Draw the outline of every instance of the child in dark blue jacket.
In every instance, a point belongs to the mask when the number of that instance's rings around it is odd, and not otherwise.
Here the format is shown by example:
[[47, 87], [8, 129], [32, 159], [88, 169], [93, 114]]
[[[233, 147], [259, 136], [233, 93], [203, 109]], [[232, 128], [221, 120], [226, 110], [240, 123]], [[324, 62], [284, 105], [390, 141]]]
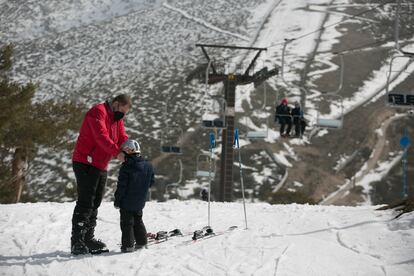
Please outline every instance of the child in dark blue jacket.
[[147, 244], [147, 234], [145, 226], [142, 220], [143, 210], [146, 201], [149, 188], [154, 184], [154, 173], [151, 163], [143, 159], [140, 154], [140, 147], [138, 142], [134, 140], [128, 140], [123, 144], [122, 148], [126, 155], [125, 160], [120, 169], [119, 174], [117, 188], [115, 195], [114, 207], [120, 208], [120, 223], [122, 234], [122, 241], [121, 252], [130, 252], [143, 247]]

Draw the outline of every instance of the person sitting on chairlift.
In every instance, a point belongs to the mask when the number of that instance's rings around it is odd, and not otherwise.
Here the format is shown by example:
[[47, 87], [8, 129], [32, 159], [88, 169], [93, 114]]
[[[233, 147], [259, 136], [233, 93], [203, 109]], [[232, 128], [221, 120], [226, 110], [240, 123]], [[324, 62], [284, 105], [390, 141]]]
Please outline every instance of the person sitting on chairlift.
[[205, 187], [203, 187], [200, 192], [200, 196], [203, 201], [208, 201], [208, 189]]
[[297, 100], [294, 104], [295, 106], [292, 110], [291, 114], [292, 114], [293, 119], [293, 123], [295, 127], [295, 137], [299, 137], [301, 138], [304, 132], [307, 125], [307, 123], [304, 117], [304, 115], [299, 102]]
[[[292, 125], [291, 114], [291, 110], [289, 106], [288, 105], [288, 101], [285, 97], [281, 102], [276, 108], [275, 118], [275, 122], [279, 122], [280, 126], [280, 136], [283, 137], [288, 137], [290, 136], [290, 132]], [[287, 125], [286, 131], [285, 133], [285, 128]]]

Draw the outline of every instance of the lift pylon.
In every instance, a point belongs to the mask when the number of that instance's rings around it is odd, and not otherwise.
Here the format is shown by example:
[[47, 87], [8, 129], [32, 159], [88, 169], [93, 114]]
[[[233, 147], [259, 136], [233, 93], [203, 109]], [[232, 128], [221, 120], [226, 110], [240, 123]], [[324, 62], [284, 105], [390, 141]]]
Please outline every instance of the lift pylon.
[[[265, 67], [255, 73], [250, 73], [262, 51], [268, 50], [266, 48], [246, 47], [223, 45], [200, 44], [196, 44], [196, 47], [200, 47], [208, 63], [203, 66], [205, 70], [208, 65], [211, 69], [204, 75], [191, 73], [187, 81], [189, 81], [193, 78], [197, 77], [201, 77], [200, 81], [209, 84], [214, 84], [222, 82], [224, 84], [225, 116], [226, 128], [223, 129], [222, 134], [223, 139], [222, 144], [220, 175], [220, 187], [218, 197], [220, 201], [233, 201], [233, 142], [235, 115], [235, 93], [237, 85], [244, 85], [254, 83], [256, 86], [269, 78], [278, 74], [278, 67], [271, 70]], [[217, 72], [216, 65], [206, 51], [210, 48], [256, 51], [257, 52], [245, 71], [240, 73], [221, 72]], [[196, 70], [200, 73], [202, 68], [199, 66]]]

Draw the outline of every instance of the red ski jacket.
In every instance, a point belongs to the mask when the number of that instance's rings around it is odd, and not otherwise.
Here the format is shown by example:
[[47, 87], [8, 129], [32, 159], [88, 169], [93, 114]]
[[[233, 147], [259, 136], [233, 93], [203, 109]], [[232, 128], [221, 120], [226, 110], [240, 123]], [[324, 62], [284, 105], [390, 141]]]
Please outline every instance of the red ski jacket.
[[106, 171], [110, 160], [115, 157], [120, 153], [122, 144], [128, 139], [128, 137], [125, 132], [123, 120], [114, 121], [114, 114], [110, 107], [108, 102], [95, 105], [87, 112], [83, 121], [73, 154], [72, 159], [73, 161], [91, 165], [101, 170]]

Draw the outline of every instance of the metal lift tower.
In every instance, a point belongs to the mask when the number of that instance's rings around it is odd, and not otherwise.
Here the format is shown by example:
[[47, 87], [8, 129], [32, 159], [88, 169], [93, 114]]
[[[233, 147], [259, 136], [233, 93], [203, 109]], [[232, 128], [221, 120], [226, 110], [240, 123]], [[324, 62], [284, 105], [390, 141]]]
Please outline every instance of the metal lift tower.
[[[233, 148], [235, 113], [235, 97], [236, 87], [239, 85], [244, 85], [254, 83], [255, 87], [259, 86], [264, 81], [273, 76], [278, 74], [278, 67], [271, 70], [265, 67], [253, 74], [249, 74], [262, 51], [268, 50], [265, 48], [245, 47], [220, 45], [196, 44], [197, 47], [200, 47], [209, 64], [211, 69], [208, 75], [208, 84], [215, 84], [223, 81], [224, 86], [225, 112], [226, 110], [225, 118], [226, 126], [223, 130], [222, 135], [222, 146], [221, 161], [220, 180], [219, 201], [233, 201]], [[207, 52], [206, 48], [215, 48], [239, 50], [243, 50], [258, 51], [244, 73], [240, 74], [233, 74], [224, 72], [220, 73], [216, 71], [216, 67], [213, 60], [211, 60]], [[202, 79], [204, 74], [196, 74], [204, 71], [201, 70], [206, 70], [207, 66], [202, 65], [196, 69], [195, 73], [191, 74], [187, 80], [188, 81], [197, 76]]]

